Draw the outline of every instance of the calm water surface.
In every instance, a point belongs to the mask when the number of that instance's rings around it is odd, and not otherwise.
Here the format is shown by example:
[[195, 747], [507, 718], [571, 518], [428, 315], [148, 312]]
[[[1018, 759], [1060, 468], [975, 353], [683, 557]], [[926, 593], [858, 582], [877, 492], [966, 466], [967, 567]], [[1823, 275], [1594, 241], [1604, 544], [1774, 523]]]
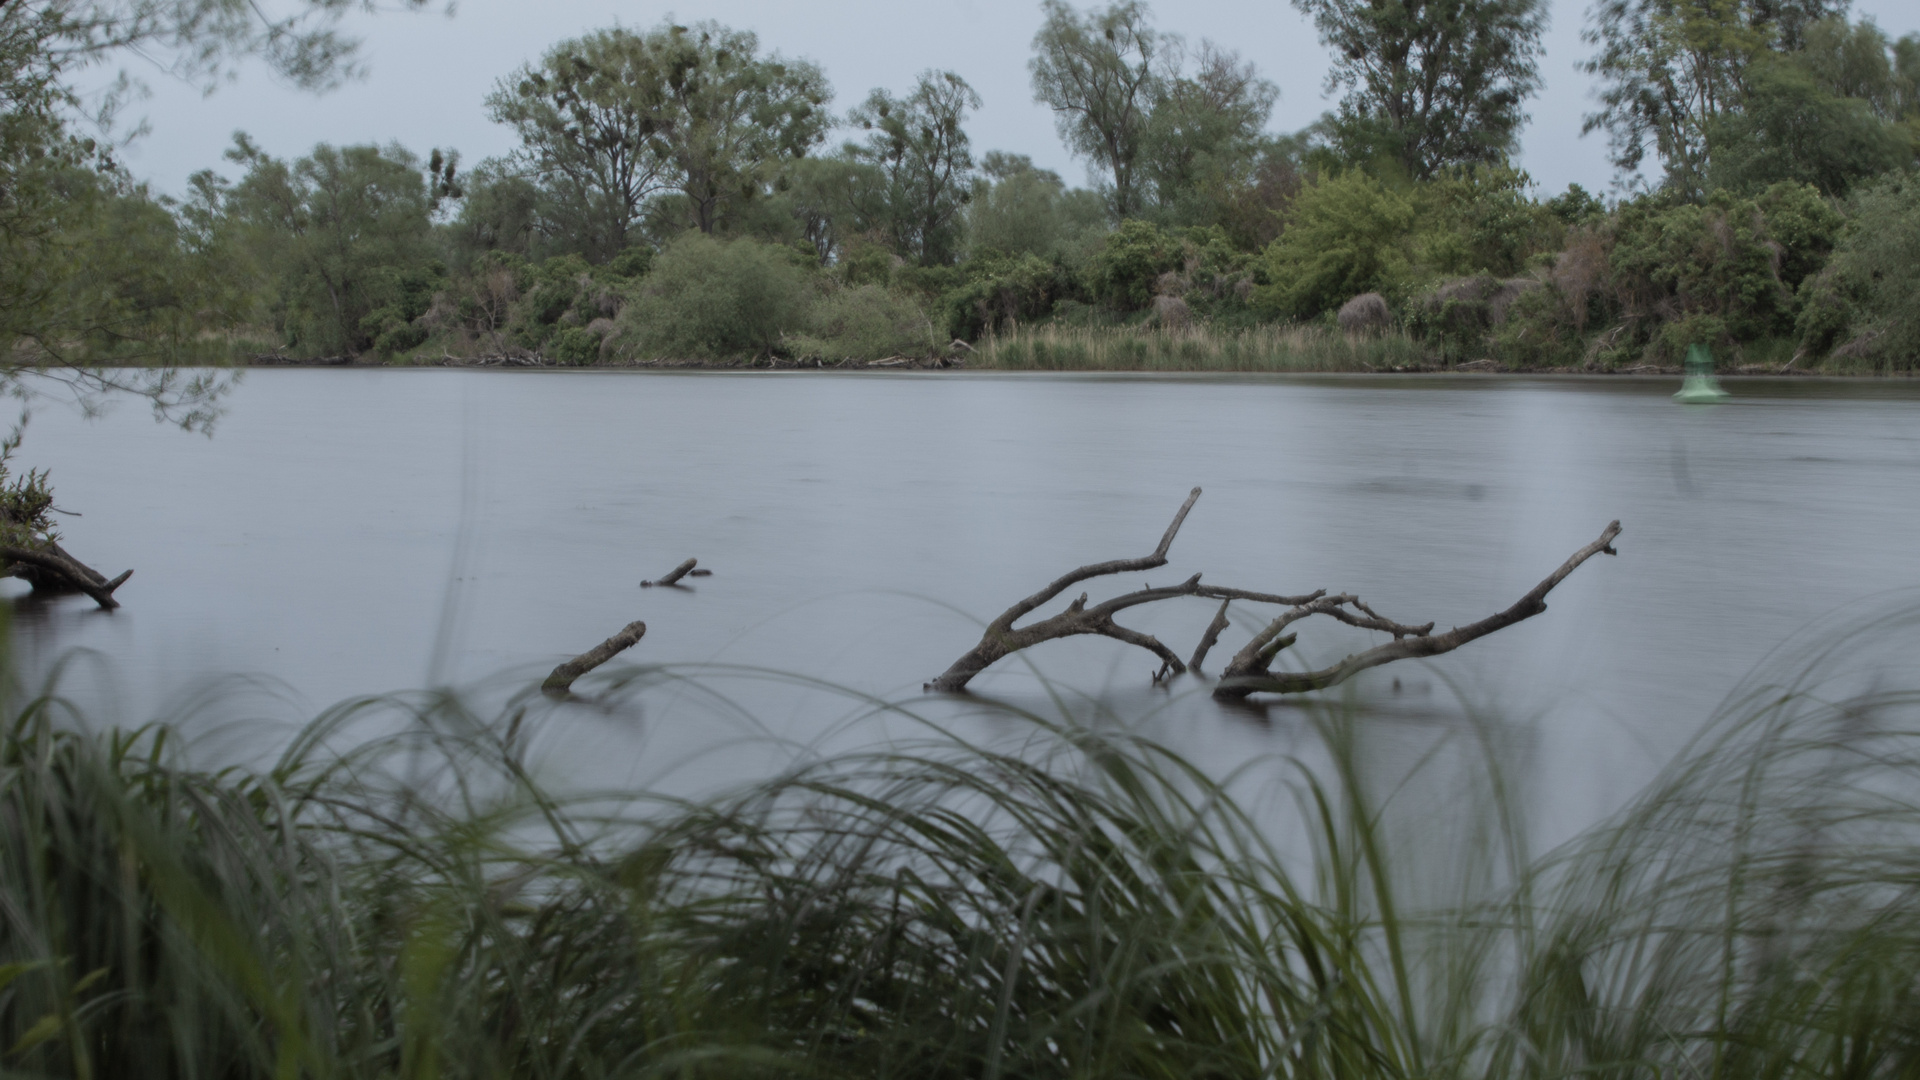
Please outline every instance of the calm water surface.
[[[1724, 407], [1676, 407], [1670, 380], [1308, 379], [875, 375], [252, 371], [211, 440], [155, 425], [129, 402], [101, 421], [49, 409], [34, 418], [21, 463], [52, 467], [70, 549], [107, 573], [137, 568], [111, 615], [78, 598], [20, 608], [16, 648], [36, 675], [81, 648], [63, 683], [90, 711], [126, 722], [185, 708], [208, 739], [255, 735], [353, 694], [530, 679], [638, 617], [650, 627], [634, 662], [744, 664], [805, 674], [971, 724], [917, 689], [978, 639], [979, 622], [1075, 564], [1148, 553], [1190, 486], [1206, 488], [1156, 583], [1203, 571], [1210, 582], [1270, 591], [1352, 590], [1403, 622], [1466, 623], [1506, 606], [1616, 517], [1625, 523], [1619, 558], [1596, 558], [1554, 592], [1549, 613], [1426, 665], [1399, 664], [1359, 679], [1382, 760], [1412, 759], [1475, 708], [1492, 711], [1554, 833], [1614, 808], [1693, 736], [1720, 700], [1794, 632], [1839, 608], [1883, 610], [1920, 581], [1920, 386], [1750, 381]], [[710, 786], [762, 773], [778, 755], [739, 737], [759, 726], [796, 746], [863, 745], [900, 734], [835, 696], [735, 674], [710, 678], [751, 724], [691, 688], [650, 691], [641, 717], [563, 711], [545, 718], [545, 767], [552, 779]], [[1218, 770], [1296, 751], [1309, 729], [1296, 708], [1223, 712], [1191, 681], [1150, 689], [1151, 657], [1102, 638], [1050, 644], [975, 681], [981, 694], [1145, 730]], [[1130, 622], [1189, 652], [1214, 608], [1198, 599], [1138, 612]], [[1317, 666], [1367, 643], [1356, 631], [1310, 624], [1296, 649]], [[637, 588], [689, 555], [716, 572], [683, 591]], [[235, 672], [269, 680], [216, 706], [182, 705]], [[1252, 627], [1250, 611], [1215, 653], [1217, 667]], [[1096, 600], [1140, 582], [1091, 582]]]

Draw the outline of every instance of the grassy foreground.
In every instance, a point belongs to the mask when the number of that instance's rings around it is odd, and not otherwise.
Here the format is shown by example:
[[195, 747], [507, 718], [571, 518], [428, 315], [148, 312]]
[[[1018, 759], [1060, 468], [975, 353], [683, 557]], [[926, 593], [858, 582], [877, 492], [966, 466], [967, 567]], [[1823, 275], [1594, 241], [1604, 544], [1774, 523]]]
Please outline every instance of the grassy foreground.
[[[936, 737], [916, 749], [839, 757], [698, 806], [631, 798], [563, 801], [533, 784], [523, 766], [525, 708], [488, 725], [439, 696], [356, 703], [321, 717], [272, 770], [204, 772], [183, 761], [167, 728], [80, 734], [54, 698], [14, 699], [0, 745], [0, 1059], [9, 1075], [97, 1077], [1659, 1077], [1895, 1077], [1920, 1071], [1920, 812], [1911, 796], [1920, 761], [1911, 696], [1886, 694], [1830, 706], [1809, 693], [1771, 689], [1740, 701], [1704, 742], [1615, 820], [1548, 858], [1529, 858], [1494, 770], [1424, 835], [1461, 840], [1440, 866], [1456, 898], [1434, 903], [1434, 859], [1410, 860], [1385, 799], [1365, 789], [1348, 715], [1319, 713], [1326, 763], [1294, 764], [1258, 823], [1241, 802], [1162, 747], [1123, 735], [1043, 727], [1016, 753]], [[328, 741], [372, 710], [405, 721], [403, 733], [340, 755]], [[1276, 820], [1311, 841], [1284, 854], [1269, 843]]]

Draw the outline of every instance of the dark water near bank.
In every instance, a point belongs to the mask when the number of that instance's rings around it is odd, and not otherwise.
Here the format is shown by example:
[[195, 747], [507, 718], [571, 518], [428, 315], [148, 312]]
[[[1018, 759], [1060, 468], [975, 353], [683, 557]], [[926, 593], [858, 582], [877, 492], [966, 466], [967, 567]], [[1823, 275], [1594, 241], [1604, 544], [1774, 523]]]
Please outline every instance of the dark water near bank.
[[[1271, 591], [1350, 590], [1404, 622], [1466, 623], [1507, 605], [1616, 517], [1625, 523], [1618, 559], [1597, 558], [1555, 591], [1549, 613], [1424, 666], [1402, 664], [1363, 676], [1367, 721], [1387, 733], [1376, 752], [1411, 759], [1474, 706], [1496, 711], [1536, 800], [1554, 806], [1554, 831], [1615, 807], [1692, 737], [1715, 705], [1786, 637], [1845, 604], [1885, 609], [1892, 591], [1920, 584], [1920, 385], [1800, 382], [1736, 382], [1724, 407], [1676, 407], [1672, 380], [1299, 379], [322, 371], [250, 371], [213, 439], [180, 434], [126, 403], [103, 421], [45, 409], [32, 422], [21, 464], [52, 466], [69, 548], [109, 574], [135, 566], [120, 611], [104, 616], [76, 597], [16, 614], [17, 649], [35, 673], [78, 646], [107, 659], [78, 662], [65, 684], [93, 712], [125, 722], [162, 714], [231, 672], [278, 681], [194, 715], [205, 730], [255, 716], [292, 720], [349, 695], [540, 673], [638, 617], [650, 628], [633, 661], [754, 665], [795, 672], [951, 716], [949, 703], [919, 700], [918, 687], [976, 641], [979, 622], [1075, 564], [1148, 553], [1190, 486], [1206, 488], [1156, 583], [1203, 571], [1210, 582]], [[860, 745], [901, 731], [859, 720], [850, 701], [776, 682], [714, 676], [750, 724], [690, 688], [653, 691], [643, 717], [548, 716], [546, 769], [557, 777], [705, 785], [764, 772], [778, 753], [738, 741], [758, 723], [796, 746]], [[1038, 649], [1033, 670], [1011, 661], [975, 682], [981, 693], [1140, 728], [1220, 770], [1291, 749], [1307, 736], [1297, 709], [1223, 713], [1190, 681], [1149, 689], [1150, 656], [1101, 638]], [[1138, 613], [1130, 622], [1187, 653], [1214, 610], [1196, 599]], [[1297, 649], [1320, 664], [1366, 642], [1356, 631], [1309, 624]], [[690, 555], [716, 571], [686, 591], [637, 588]], [[258, 737], [265, 721], [218, 728], [225, 738]], [[1215, 667], [1245, 638], [1241, 628], [1223, 639]], [[1092, 582], [1095, 600], [1138, 581]]]

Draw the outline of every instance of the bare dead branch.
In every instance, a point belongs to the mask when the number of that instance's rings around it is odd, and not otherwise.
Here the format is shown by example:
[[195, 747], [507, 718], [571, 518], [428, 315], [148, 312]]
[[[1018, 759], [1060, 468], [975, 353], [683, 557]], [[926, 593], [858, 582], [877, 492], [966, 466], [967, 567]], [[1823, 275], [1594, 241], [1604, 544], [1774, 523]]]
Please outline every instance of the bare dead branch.
[[712, 575], [710, 570], [696, 569], [697, 559], [689, 558], [658, 580], [642, 581], [640, 587], [670, 586], [675, 585], [684, 577], [703, 577]]
[[647, 631], [644, 622], [634, 621], [596, 647], [556, 667], [542, 684], [542, 691], [555, 695], [564, 695], [568, 693], [573, 682], [638, 642]]
[[[1286, 608], [1248, 641], [1227, 665], [1213, 695], [1227, 701], [1259, 692], [1294, 693], [1336, 685], [1362, 670], [1399, 659], [1438, 655], [1545, 610], [1544, 595], [1595, 553], [1615, 554], [1610, 543], [1621, 531], [1617, 521], [1508, 610], [1441, 635], [1433, 635], [1434, 623], [1411, 625], [1384, 617], [1355, 595], [1318, 590], [1302, 595], [1284, 595], [1202, 584], [1197, 572], [1179, 585], [1141, 588], [1090, 607], [1085, 592], [1057, 614], [1022, 627], [1015, 623], [1078, 582], [1105, 575], [1152, 569], [1166, 564], [1169, 548], [1202, 489], [1195, 487], [1150, 556], [1085, 565], [1062, 576], [1038, 592], [1014, 604], [989, 624], [979, 643], [924, 687], [934, 691], [960, 691], [985, 668], [1019, 650], [1060, 638], [1088, 634], [1104, 636], [1148, 650], [1163, 661], [1154, 682], [1200, 666], [1228, 625], [1229, 606], [1234, 600], [1280, 605]], [[1274, 676], [1270, 669], [1277, 655], [1297, 641], [1288, 627], [1314, 615], [1325, 615], [1348, 625], [1391, 635], [1394, 640], [1317, 672]], [[1220, 600], [1221, 604], [1187, 663], [1154, 637], [1116, 624], [1112, 617], [1131, 608], [1188, 595]]]
[[13, 576], [25, 577], [38, 588], [48, 587], [81, 592], [89, 596], [104, 610], [111, 610], [120, 606], [113, 594], [133, 573], [129, 570], [110, 580], [70, 555], [55, 542], [47, 540], [42, 546], [31, 548], [8, 545], [0, 546], [0, 559], [12, 564]]
[[[1508, 609], [1466, 626], [1438, 635], [1421, 632], [1421, 628], [1405, 628], [1409, 635], [1346, 658], [1318, 671], [1275, 675], [1266, 670], [1279, 648], [1243, 649], [1214, 690], [1214, 697], [1225, 700], [1239, 699], [1253, 693], [1295, 693], [1332, 687], [1369, 668], [1403, 659], [1439, 655], [1547, 610], [1544, 597], [1573, 571], [1595, 554], [1617, 554], [1610, 544], [1621, 532], [1620, 522], [1614, 520], [1595, 541], [1582, 548]], [[1352, 624], [1379, 623], [1396, 626], [1364, 609], [1371, 618]]]
[[1141, 558], [1116, 560], [1083, 566], [1054, 580], [1040, 591], [1014, 604], [989, 624], [979, 644], [955, 662], [948, 670], [925, 685], [926, 689], [951, 692], [963, 690], [972, 677], [1006, 655], [1045, 641], [1082, 634], [1100, 634], [1153, 650], [1175, 674], [1185, 670], [1184, 664], [1158, 640], [1115, 625], [1111, 618], [1119, 610], [1176, 596], [1192, 595], [1199, 589], [1199, 574], [1178, 587], [1137, 590], [1087, 610], [1084, 594], [1063, 613], [1016, 630], [1014, 623], [1079, 582], [1100, 576], [1153, 569], [1165, 565], [1171, 544], [1202, 490], [1195, 486], [1177, 512], [1153, 553]]
[[1223, 599], [1213, 619], [1209, 624], [1188, 663], [1188, 669], [1199, 672], [1206, 656], [1217, 642], [1219, 635], [1229, 624], [1227, 613], [1232, 597]]

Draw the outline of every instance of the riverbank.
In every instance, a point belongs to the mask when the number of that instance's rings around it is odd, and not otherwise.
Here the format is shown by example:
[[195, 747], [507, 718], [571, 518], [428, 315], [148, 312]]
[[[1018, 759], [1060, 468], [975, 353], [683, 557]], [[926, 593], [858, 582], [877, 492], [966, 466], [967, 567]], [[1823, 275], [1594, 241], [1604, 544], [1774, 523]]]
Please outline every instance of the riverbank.
[[[1680, 375], [1681, 365], [1657, 360], [1617, 363], [1547, 364], [1487, 356], [1464, 361], [1446, 359], [1406, 332], [1354, 336], [1318, 327], [1287, 325], [1230, 330], [1044, 326], [969, 343], [956, 340], [940, 351], [866, 359], [767, 354], [718, 359], [605, 355], [587, 364], [567, 362], [538, 350], [508, 349], [457, 353], [444, 349], [386, 358], [374, 354], [308, 358], [263, 354], [249, 357], [249, 365], [276, 367], [437, 367], [616, 370], [635, 369], [706, 370], [956, 370], [1087, 372], [1339, 373], [1586, 375]], [[1789, 350], [1777, 348], [1730, 349], [1719, 358], [1721, 375], [1912, 377], [1913, 372], [1831, 360], [1811, 366]]]

